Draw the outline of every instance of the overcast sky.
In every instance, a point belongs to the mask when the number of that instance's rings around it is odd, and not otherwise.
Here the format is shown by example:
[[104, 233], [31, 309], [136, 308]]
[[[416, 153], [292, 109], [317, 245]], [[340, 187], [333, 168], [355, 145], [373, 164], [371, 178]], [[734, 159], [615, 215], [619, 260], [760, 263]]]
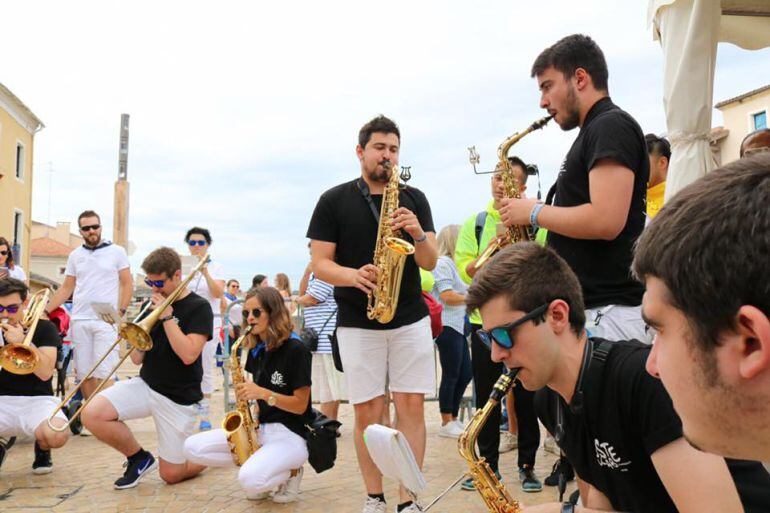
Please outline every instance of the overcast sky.
[[[411, 1], [386, 2], [72, 2], [13, 2], [3, 7], [4, 25], [0, 35], [0, 78], [47, 126], [36, 136], [33, 219], [45, 222], [72, 221], [86, 208], [101, 213], [106, 237], [111, 237], [113, 187], [116, 180], [120, 114], [131, 114], [128, 174], [131, 186], [129, 235], [136, 248], [131, 260], [135, 271], [146, 253], [163, 244], [186, 252], [182, 239], [187, 228], [197, 224], [210, 229], [214, 239], [211, 254], [245, 285], [255, 273], [287, 272], [295, 289], [307, 260], [305, 233], [316, 199], [326, 189], [360, 174], [354, 151], [359, 127], [380, 112], [396, 120], [402, 131], [401, 164], [412, 166], [412, 184], [428, 194], [437, 228], [462, 221], [485, 206], [489, 196], [487, 178], [473, 176], [466, 147], [476, 144], [485, 168], [492, 167], [499, 142], [544, 115], [529, 68], [540, 50], [575, 31], [591, 35], [603, 49], [609, 64], [611, 97], [649, 132], [666, 132], [662, 100], [662, 53], [645, 22], [647, 1], [600, 0], [535, 2], [495, 1]], [[715, 83], [716, 102], [770, 83], [770, 50], [751, 52], [720, 44]], [[545, 193], [577, 131], [563, 132], [554, 124], [522, 140], [511, 152], [539, 165]], [[714, 126], [722, 121], [716, 110]]]

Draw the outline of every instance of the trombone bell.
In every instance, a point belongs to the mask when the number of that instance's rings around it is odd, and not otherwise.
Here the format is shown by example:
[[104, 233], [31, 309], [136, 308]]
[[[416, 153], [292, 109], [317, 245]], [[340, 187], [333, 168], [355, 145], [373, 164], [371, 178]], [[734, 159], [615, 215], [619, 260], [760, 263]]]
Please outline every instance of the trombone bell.
[[0, 348], [0, 367], [14, 374], [21, 375], [25, 375], [33, 373], [39, 364], [39, 358], [38, 354], [34, 352], [26, 346], [19, 344], [10, 344]]

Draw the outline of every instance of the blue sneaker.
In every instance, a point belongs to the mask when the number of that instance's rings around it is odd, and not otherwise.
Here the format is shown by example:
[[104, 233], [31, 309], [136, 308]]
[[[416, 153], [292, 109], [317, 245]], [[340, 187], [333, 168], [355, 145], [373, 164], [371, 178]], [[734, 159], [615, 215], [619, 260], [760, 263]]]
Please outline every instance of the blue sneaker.
[[132, 488], [137, 486], [142, 477], [158, 467], [157, 461], [149, 451], [145, 457], [132, 463], [126, 462], [124, 466], [126, 470], [123, 476], [114, 482], [114, 488], [119, 490]]
[[[465, 491], [475, 491], [476, 489], [475, 483], [474, 483], [472, 478], [468, 477], [465, 481], [463, 481], [461, 485], [461, 489]], [[495, 475], [499, 481], [503, 481], [501, 475], [499, 471], [495, 471]]]
[[199, 426], [199, 432], [208, 431], [212, 429], [212, 427], [211, 423], [207, 420], [201, 420]]
[[530, 493], [538, 492], [542, 491], [543, 486], [540, 480], [535, 476], [533, 468], [529, 465], [525, 465], [519, 468], [519, 477], [521, 481], [521, 487], [522, 491]]

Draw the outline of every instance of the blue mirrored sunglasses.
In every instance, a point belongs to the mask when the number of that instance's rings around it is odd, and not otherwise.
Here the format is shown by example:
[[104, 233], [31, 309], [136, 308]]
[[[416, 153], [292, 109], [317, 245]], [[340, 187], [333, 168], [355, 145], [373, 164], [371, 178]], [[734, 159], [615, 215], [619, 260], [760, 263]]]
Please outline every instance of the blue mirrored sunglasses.
[[511, 349], [514, 344], [513, 332], [515, 328], [531, 320], [537, 320], [545, 314], [551, 302], [542, 305], [527, 313], [516, 321], [486, 330], [481, 329], [476, 332], [479, 339], [487, 348], [491, 350], [492, 342], [496, 342], [498, 345], [506, 349]]
[[202, 246], [206, 245], [206, 240], [188, 240], [188, 245], [192, 247], [197, 246], [195, 245]]
[[12, 305], [4, 306], [0, 305], [0, 313], [6, 311], [10, 314], [14, 314], [18, 312], [21, 306], [20, 304], [16, 304]]
[[148, 287], [161, 288], [164, 286], [166, 280], [165, 279], [161, 280], [155, 280], [145, 279], [144, 281], [145, 283]]

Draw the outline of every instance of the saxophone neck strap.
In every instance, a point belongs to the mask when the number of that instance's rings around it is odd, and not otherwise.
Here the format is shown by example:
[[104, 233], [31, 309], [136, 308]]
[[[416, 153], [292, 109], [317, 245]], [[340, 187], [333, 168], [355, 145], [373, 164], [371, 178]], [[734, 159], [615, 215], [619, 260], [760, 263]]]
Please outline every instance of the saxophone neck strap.
[[368, 185], [363, 179], [364, 178], [359, 177], [356, 182], [358, 188], [368, 205], [375, 219], [378, 225], [380, 221], [380, 214], [375, 205], [374, 204]]

